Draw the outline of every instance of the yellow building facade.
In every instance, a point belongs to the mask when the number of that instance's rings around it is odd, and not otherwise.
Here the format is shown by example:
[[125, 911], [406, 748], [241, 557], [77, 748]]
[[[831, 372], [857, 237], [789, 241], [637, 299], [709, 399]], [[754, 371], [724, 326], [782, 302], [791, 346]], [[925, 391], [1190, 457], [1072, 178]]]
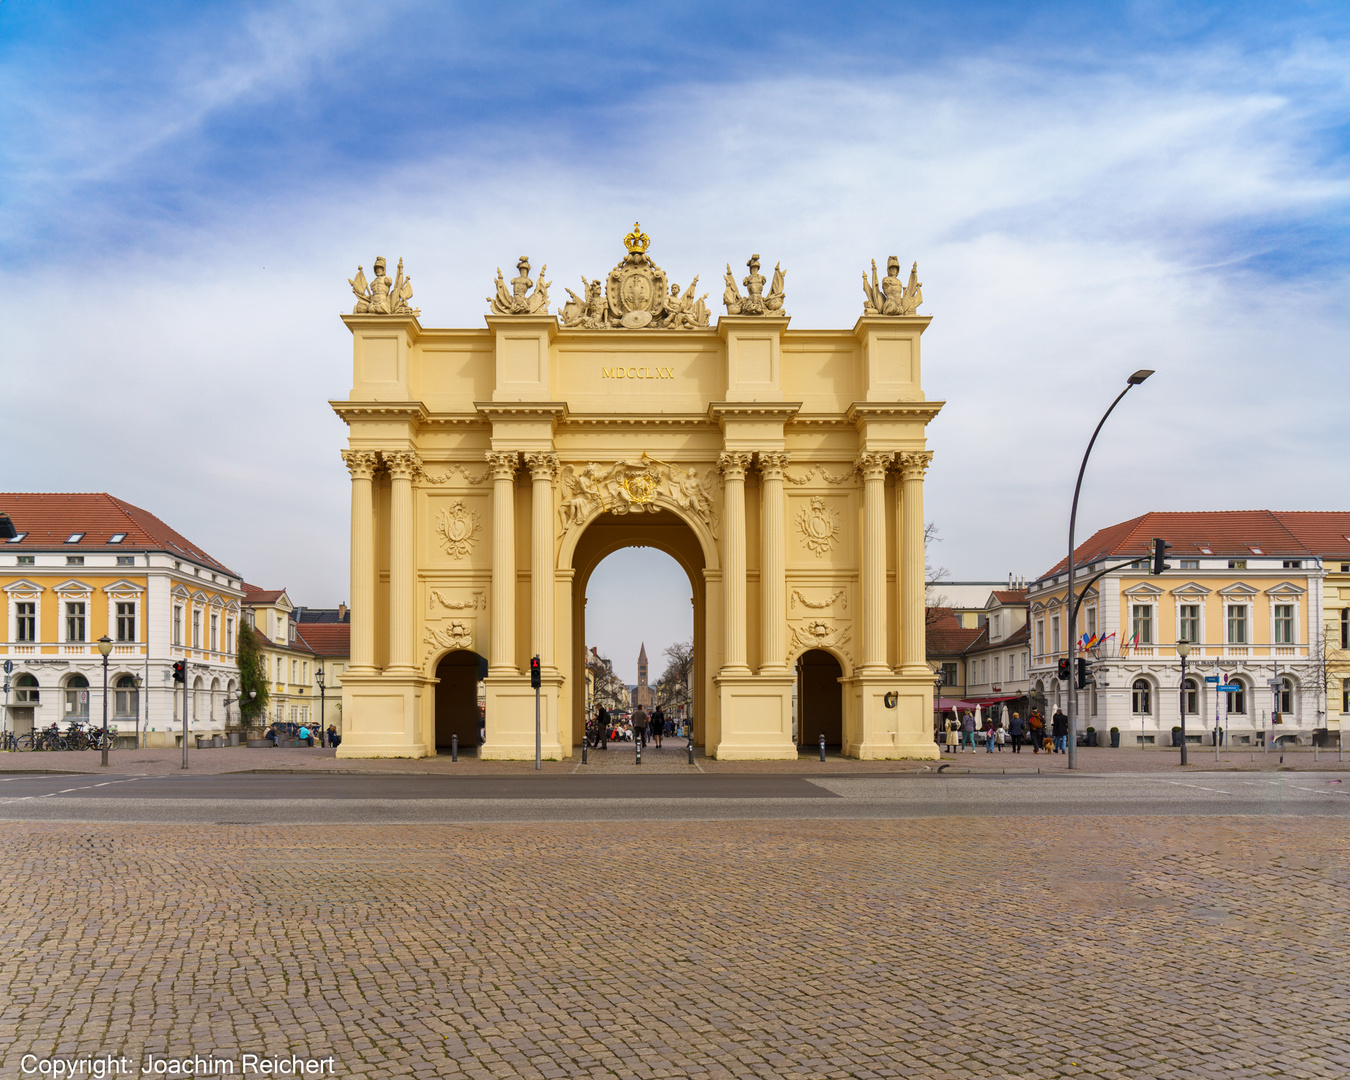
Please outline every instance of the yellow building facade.
[[421, 757], [478, 727], [469, 697], [482, 664], [486, 669], [483, 758], [526, 758], [534, 755], [536, 698], [529, 680], [530, 657], [540, 657], [542, 753], [567, 758], [582, 741], [586, 709], [585, 588], [599, 561], [620, 548], [643, 544], [669, 553], [688, 574], [694, 610], [694, 739], [719, 758], [793, 758], [797, 754], [792, 711], [794, 688], [831, 717], [830, 736], [852, 757], [936, 757], [930, 731], [933, 686], [924, 643], [923, 480], [930, 460], [924, 429], [941, 407], [922, 393], [919, 343], [926, 326], [915, 271], [906, 284], [892, 258], [886, 279], [866, 284], [864, 314], [849, 330], [790, 330], [781, 269], [769, 281], [755, 256], [740, 284], [727, 268], [722, 316], [713, 324], [693, 285], [683, 292], [647, 254], [648, 240], [636, 227], [608, 278], [589, 280], [556, 317], [548, 312], [548, 281], [532, 279], [526, 258], [509, 284], [499, 275], [485, 329], [422, 328], [405, 280], [355, 278], [356, 310], [344, 319], [354, 338], [352, 391], [332, 406], [349, 426], [352, 532], [351, 663], [343, 678], [344, 756]]
[[14, 733], [78, 721], [100, 726], [103, 718], [103, 664], [97, 641], [109, 637], [108, 724], [122, 738], [139, 736], [144, 746], [175, 746], [182, 737], [182, 690], [170, 677], [175, 661], [187, 663], [188, 736], [222, 734], [237, 709], [237, 630], [243, 591], [238, 576], [150, 513], [106, 493], [10, 493], [0, 495], [8, 535], [0, 543], [0, 588], [5, 593], [7, 621], [0, 656], [8, 662], [5, 728]]

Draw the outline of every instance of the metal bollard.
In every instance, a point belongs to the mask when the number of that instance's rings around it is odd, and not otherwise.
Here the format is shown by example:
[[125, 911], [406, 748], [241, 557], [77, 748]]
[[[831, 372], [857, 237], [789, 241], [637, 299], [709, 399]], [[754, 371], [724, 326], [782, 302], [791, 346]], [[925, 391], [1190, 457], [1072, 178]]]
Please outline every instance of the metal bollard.
[[452, 762], [458, 762], [458, 738], [457, 734], [452, 734], [451, 749]]
[[826, 745], [825, 736], [822, 732], [819, 739], [819, 760], [824, 763], [826, 759]]
[[635, 757], [635, 762], [638, 766], [642, 763], [642, 746], [641, 739], [634, 733]]
[[588, 747], [588, 741], [586, 733], [583, 731], [583, 737], [581, 755], [581, 763], [584, 765], [588, 763], [587, 753]]
[[691, 732], [688, 737], [687, 747], [688, 765], [694, 765], [694, 749]]

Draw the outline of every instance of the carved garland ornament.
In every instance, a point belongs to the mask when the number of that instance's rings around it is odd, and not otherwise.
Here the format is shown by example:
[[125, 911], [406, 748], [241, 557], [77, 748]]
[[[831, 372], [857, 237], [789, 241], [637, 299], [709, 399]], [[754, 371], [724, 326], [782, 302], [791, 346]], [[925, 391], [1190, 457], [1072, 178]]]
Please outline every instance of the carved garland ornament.
[[462, 559], [469, 554], [477, 540], [481, 527], [480, 515], [467, 507], [462, 500], [457, 500], [448, 508], [441, 510], [438, 516], [436, 532], [449, 555], [456, 559]]
[[830, 607], [837, 601], [842, 600], [841, 607], [846, 610], [848, 606], [845, 588], [839, 590], [823, 601], [815, 601], [808, 599], [799, 589], [794, 589], [792, 593], [792, 607], [795, 608], [799, 603], [809, 609], [818, 610]]
[[432, 476], [423, 469], [420, 473], [422, 480], [428, 484], [437, 485], [448, 483], [456, 471], [460, 473], [467, 484], [475, 486], [483, 483], [491, 474], [491, 467], [479, 475], [472, 474], [464, 463], [454, 462], [448, 464], [444, 473], [439, 476]]
[[802, 534], [804, 545], [819, 558], [823, 557], [830, 551], [839, 535], [840, 529], [837, 512], [831, 507], [827, 506], [823, 498], [817, 496], [811, 498], [808, 506], [803, 508], [797, 515], [797, 525]]
[[850, 481], [855, 472], [852, 468], [837, 477], [832, 475], [822, 466], [808, 466], [802, 477], [798, 478], [785, 472], [785, 479], [792, 484], [800, 486], [806, 485], [811, 479], [813, 475], [818, 475], [829, 484], [840, 485]]
[[438, 590], [432, 590], [430, 594], [430, 600], [433, 607], [438, 604], [443, 607], [450, 610], [476, 610], [480, 608], [486, 610], [488, 605], [483, 590], [475, 591], [469, 599], [463, 600], [452, 600]]

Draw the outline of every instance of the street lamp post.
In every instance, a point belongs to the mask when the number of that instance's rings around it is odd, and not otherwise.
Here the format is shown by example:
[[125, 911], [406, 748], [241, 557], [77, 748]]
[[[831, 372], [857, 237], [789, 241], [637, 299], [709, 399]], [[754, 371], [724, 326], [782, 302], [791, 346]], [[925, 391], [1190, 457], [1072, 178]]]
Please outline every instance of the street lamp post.
[[105, 634], [97, 641], [97, 648], [102, 657], [103, 677], [103, 731], [101, 743], [101, 766], [105, 767], [109, 764], [108, 751], [108, 681], [109, 659], [113, 646], [112, 640]]
[[1177, 642], [1176, 650], [1181, 662], [1181, 677], [1179, 698], [1181, 722], [1180, 764], [1186, 766], [1187, 761], [1186, 722], [1186, 664], [1190, 649], [1190, 642], [1183, 639]]
[[1139, 369], [1127, 379], [1127, 384], [1103, 415], [1091, 437], [1081, 463], [1074, 491], [1069, 525], [1067, 571], [1067, 598], [1068, 625], [1066, 630], [1065, 655], [1069, 660], [1070, 675], [1068, 691], [1068, 718], [1067, 769], [1077, 769], [1076, 739], [1077, 683], [1074, 661], [1078, 604], [1074, 596], [1075, 561], [1075, 535], [1076, 515], [1081, 487], [1086, 466], [1097, 437], [1106, 420], [1130, 389], [1143, 382], [1154, 373], [1152, 369]]
[[325, 675], [322, 666], [316, 668], [315, 676], [317, 684], [320, 690], [321, 704], [320, 729], [321, 735], [319, 744], [324, 745], [326, 741], [325, 706]]

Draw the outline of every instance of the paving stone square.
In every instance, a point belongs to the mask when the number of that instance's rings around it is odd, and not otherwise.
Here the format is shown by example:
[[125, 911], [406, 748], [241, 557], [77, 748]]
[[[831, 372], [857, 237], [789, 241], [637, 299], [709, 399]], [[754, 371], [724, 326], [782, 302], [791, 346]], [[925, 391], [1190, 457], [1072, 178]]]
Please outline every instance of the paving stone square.
[[335, 1058], [335, 1075], [379, 1077], [1344, 1077], [1350, 1067], [1350, 950], [1345, 949], [1350, 843], [1338, 818], [1101, 818], [1076, 820], [960, 818], [890, 821], [787, 821], [372, 827], [113, 826], [18, 822], [1, 824], [0, 1077], [19, 1076], [22, 1055], [122, 1054], [141, 1062], [145, 1055], [239, 1057], [243, 1052]]

